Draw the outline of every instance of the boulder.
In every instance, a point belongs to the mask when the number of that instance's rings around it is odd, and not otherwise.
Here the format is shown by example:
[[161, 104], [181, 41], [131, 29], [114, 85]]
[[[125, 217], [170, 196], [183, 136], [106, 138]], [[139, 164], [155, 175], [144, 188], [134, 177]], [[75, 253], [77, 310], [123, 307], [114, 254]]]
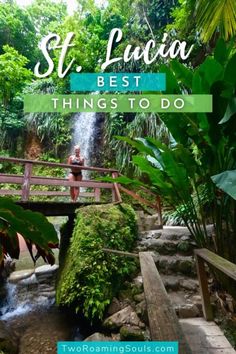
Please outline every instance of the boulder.
[[143, 324], [131, 306], [128, 306], [123, 309], [119, 311], [111, 316], [105, 319], [103, 323], [103, 327], [110, 330], [117, 330], [124, 325], [129, 324], [127, 325], [136, 326], [143, 326]]
[[32, 277], [32, 276], [34, 273], [34, 269], [30, 269], [26, 270], [16, 271], [12, 273], [11, 274], [8, 280], [11, 283], [17, 283], [22, 280]]
[[121, 327], [120, 332], [120, 337], [121, 341], [145, 341], [145, 339], [144, 332], [138, 327], [127, 325], [125, 325]]
[[178, 290], [179, 288], [179, 278], [173, 275], [174, 276], [169, 275], [171, 276], [163, 276], [162, 274], [162, 280], [164, 285], [167, 291], [168, 290]]
[[104, 335], [104, 334], [97, 332], [95, 333], [94, 333], [85, 339], [83, 340], [86, 341], [99, 341], [97, 342], [103, 341], [101, 342], [106, 341], [112, 341], [114, 340], [110, 337]]
[[146, 239], [139, 244], [144, 247], [145, 247], [145, 249], [153, 251], [157, 251], [159, 253], [165, 255], [172, 255], [176, 253], [177, 248], [177, 244], [175, 241], [171, 241], [162, 239]]
[[50, 274], [50, 275], [54, 273], [58, 270], [59, 266], [55, 264], [53, 266], [49, 265], [45, 265], [37, 267], [35, 270], [36, 277], [37, 276], [42, 276], [40, 275]]
[[197, 306], [193, 304], [186, 304], [176, 308], [176, 311], [179, 318], [190, 318], [199, 317], [200, 315], [200, 314], [199, 310]]
[[114, 297], [108, 308], [108, 312], [107, 310], [108, 315], [112, 315], [117, 312], [121, 310], [121, 305], [118, 299]]
[[196, 280], [192, 279], [182, 279], [180, 282], [180, 286], [185, 289], [188, 290], [192, 291], [196, 291], [198, 287], [198, 282]]

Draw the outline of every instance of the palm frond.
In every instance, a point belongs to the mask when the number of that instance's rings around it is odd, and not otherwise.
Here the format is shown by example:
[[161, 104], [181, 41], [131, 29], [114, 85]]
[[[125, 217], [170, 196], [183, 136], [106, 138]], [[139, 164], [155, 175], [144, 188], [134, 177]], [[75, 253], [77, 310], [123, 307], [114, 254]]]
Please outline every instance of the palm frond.
[[197, 0], [196, 15], [196, 20], [198, 28], [201, 32], [202, 41], [206, 42], [210, 40], [217, 29], [226, 41], [233, 37], [236, 33], [236, 0]]

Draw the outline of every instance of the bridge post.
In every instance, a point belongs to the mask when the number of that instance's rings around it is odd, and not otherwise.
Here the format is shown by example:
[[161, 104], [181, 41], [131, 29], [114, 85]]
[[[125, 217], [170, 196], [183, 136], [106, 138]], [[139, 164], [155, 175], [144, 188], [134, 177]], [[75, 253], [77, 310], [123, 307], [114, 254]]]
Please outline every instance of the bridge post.
[[[112, 191], [112, 201], [114, 202], [121, 203], [122, 201], [119, 189], [117, 182], [114, 182], [114, 187]], [[113, 172], [112, 174], [112, 178], [116, 179], [119, 176], [117, 172]]]
[[95, 196], [95, 200], [96, 202], [100, 202], [100, 198], [101, 192], [100, 188], [95, 188], [94, 194]]
[[23, 180], [22, 190], [21, 201], [28, 201], [30, 193], [30, 181], [32, 173], [32, 169], [33, 165], [32, 163], [25, 163], [24, 179]]
[[159, 195], [156, 200], [156, 205], [158, 216], [159, 225], [161, 225], [163, 229], [163, 222], [162, 216], [161, 201]]

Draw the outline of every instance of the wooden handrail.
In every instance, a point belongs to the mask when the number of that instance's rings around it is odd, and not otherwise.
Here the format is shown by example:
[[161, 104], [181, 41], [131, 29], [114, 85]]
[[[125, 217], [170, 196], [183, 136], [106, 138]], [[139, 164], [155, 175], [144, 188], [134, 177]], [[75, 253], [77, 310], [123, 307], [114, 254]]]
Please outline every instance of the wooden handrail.
[[200, 289], [202, 300], [203, 312], [205, 319], [209, 321], [213, 320], [213, 313], [210, 300], [210, 295], [208, 287], [208, 282], [207, 273], [205, 267], [205, 263], [212, 266], [225, 274], [232, 279], [236, 281], [236, 264], [233, 263], [223, 258], [207, 249], [196, 249], [194, 252], [195, 254], [197, 270], [198, 277]]
[[151, 252], [140, 252], [139, 255], [141, 271], [142, 275], [148, 315], [150, 332], [152, 341], [178, 341], [179, 345], [179, 354], [190, 354], [191, 350], [188, 344], [170, 299], [166, 291], [162, 280], [154, 262]]
[[139, 258], [139, 255], [136, 253], [132, 253], [124, 251], [117, 250], [106, 248], [102, 248], [103, 252], [116, 255], [119, 256], [123, 256], [133, 258]]
[[[35, 165], [39, 165], [46, 166], [54, 168], [59, 168], [57, 167], [68, 169], [66, 168], [71, 169], [72, 166], [70, 164], [56, 163], [49, 162], [36, 160], [32, 160], [13, 158], [0, 157], [0, 161], [7, 162], [22, 164], [27, 164], [27, 163]], [[117, 172], [119, 171], [115, 169], [110, 169], [97, 167], [79, 166], [77, 166], [73, 165], [73, 169], [83, 170], [108, 173]]]
[[[66, 178], [39, 176], [33, 176], [33, 168], [35, 165], [40, 166], [46, 166], [52, 168], [59, 168], [71, 170], [72, 166], [71, 164], [66, 164], [34, 160], [6, 157], [0, 156], [0, 162], [5, 162], [24, 165], [24, 173], [20, 175], [12, 174], [0, 173], [0, 184], [7, 184], [5, 183], [22, 185], [21, 192], [21, 200], [24, 202], [29, 201], [30, 196], [62, 196], [69, 195], [61, 191], [53, 193], [50, 191], [41, 192], [37, 194], [37, 191], [32, 191], [31, 186], [34, 185], [38, 185], [60, 187], [75, 187], [94, 188], [94, 198], [96, 202], [100, 202], [101, 194], [101, 189], [112, 189], [112, 199], [113, 203], [122, 203], [121, 191], [129, 195], [133, 198], [157, 211], [159, 218], [159, 223], [161, 227], [162, 225], [160, 197], [142, 186], [141, 189], [150, 195], [156, 197], [156, 204], [152, 203], [144, 198], [139, 196], [138, 194], [123, 187], [119, 183], [114, 180], [114, 182], [105, 182], [97, 180], [68, 181]], [[102, 173], [106, 173], [111, 175], [113, 179], [115, 179], [120, 176], [118, 170], [114, 169], [96, 167], [80, 166], [73, 166], [73, 169]], [[6, 195], [11, 195], [11, 191], [5, 189]], [[13, 195], [18, 195], [20, 194], [17, 190]], [[4, 193], [0, 191], [0, 195], [4, 195]]]

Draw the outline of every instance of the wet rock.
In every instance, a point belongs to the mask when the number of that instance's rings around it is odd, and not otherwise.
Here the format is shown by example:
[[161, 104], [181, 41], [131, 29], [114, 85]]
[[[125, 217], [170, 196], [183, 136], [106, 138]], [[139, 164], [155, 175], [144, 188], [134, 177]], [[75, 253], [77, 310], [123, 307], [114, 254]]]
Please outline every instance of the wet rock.
[[107, 310], [108, 315], [112, 315], [117, 312], [121, 310], [121, 305], [118, 299], [117, 298], [113, 298], [111, 303], [108, 308], [108, 312]]
[[18, 344], [16, 340], [14, 339], [15, 337], [8, 329], [7, 330], [5, 325], [1, 320], [0, 322], [0, 353], [6, 354], [11, 353], [9, 354], [14, 354], [18, 353]]
[[179, 281], [178, 277], [174, 276], [162, 276], [162, 278], [164, 285], [167, 291], [168, 290], [178, 290], [179, 288]]
[[143, 341], [145, 340], [144, 333], [139, 327], [132, 326], [126, 325], [124, 326], [122, 326], [120, 330], [120, 335], [121, 341]]
[[152, 231], [145, 231], [140, 233], [140, 239], [144, 241], [146, 240], [144, 239], [159, 239], [161, 236], [161, 229], [160, 231], [154, 230], [150, 230]]
[[110, 337], [104, 335], [104, 334], [97, 332], [93, 334], [86, 338], [84, 341], [111, 341], [114, 340]]
[[49, 298], [55, 298], [56, 292], [54, 291], [50, 291], [52, 292], [42, 292], [41, 295], [42, 296]]
[[41, 275], [50, 274], [51, 274], [57, 271], [59, 267], [58, 265], [54, 264], [53, 266], [49, 265], [45, 265], [38, 267], [35, 269], [35, 273], [37, 277]]
[[195, 305], [196, 305], [201, 315], [202, 315], [203, 311], [202, 310], [202, 300], [200, 295], [195, 295], [191, 297], [191, 302]]
[[188, 290], [192, 291], [196, 291], [198, 287], [198, 282], [196, 280], [192, 279], [182, 279], [180, 282], [180, 286], [185, 289]]
[[176, 242], [160, 239], [148, 239], [146, 240], [141, 242], [141, 246], [145, 247], [147, 250], [151, 250], [156, 251], [161, 254], [166, 255], [172, 255], [176, 253], [177, 247], [177, 243], [174, 243]]
[[121, 327], [126, 324], [137, 326], [143, 326], [143, 325], [137, 315], [134, 311], [131, 306], [128, 306], [116, 313], [106, 319], [103, 323], [104, 328], [111, 330], [117, 330]]
[[175, 273], [180, 273], [189, 276], [195, 275], [196, 271], [194, 262], [193, 257], [181, 256], [178, 255], [174, 256], [166, 256], [160, 255], [162, 256], [156, 257], [156, 263], [158, 268], [162, 270], [162, 273], [168, 274]]
[[29, 285], [27, 286], [34, 285], [38, 284], [38, 282], [35, 274], [30, 275], [32, 276], [25, 278], [27, 279], [23, 279], [19, 281], [18, 280], [18, 285], [22, 286]]
[[186, 237], [187, 239], [191, 239], [191, 235], [187, 227], [176, 226], [170, 227], [172, 226], [167, 226], [163, 228], [161, 237], [162, 239], [173, 240], [179, 240], [183, 237]]
[[196, 305], [192, 304], [186, 304], [176, 308], [176, 311], [179, 318], [190, 318], [199, 317], [200, 315], [199, 309], [198, 309]]
[[34, 269], [28, 269], [30, 270], [25, 270], [17, 271], [13, 272], [8, 279], [9, 282], [12, 283], [16, 283], [20, 281], [31, 277], [34, 273]]

